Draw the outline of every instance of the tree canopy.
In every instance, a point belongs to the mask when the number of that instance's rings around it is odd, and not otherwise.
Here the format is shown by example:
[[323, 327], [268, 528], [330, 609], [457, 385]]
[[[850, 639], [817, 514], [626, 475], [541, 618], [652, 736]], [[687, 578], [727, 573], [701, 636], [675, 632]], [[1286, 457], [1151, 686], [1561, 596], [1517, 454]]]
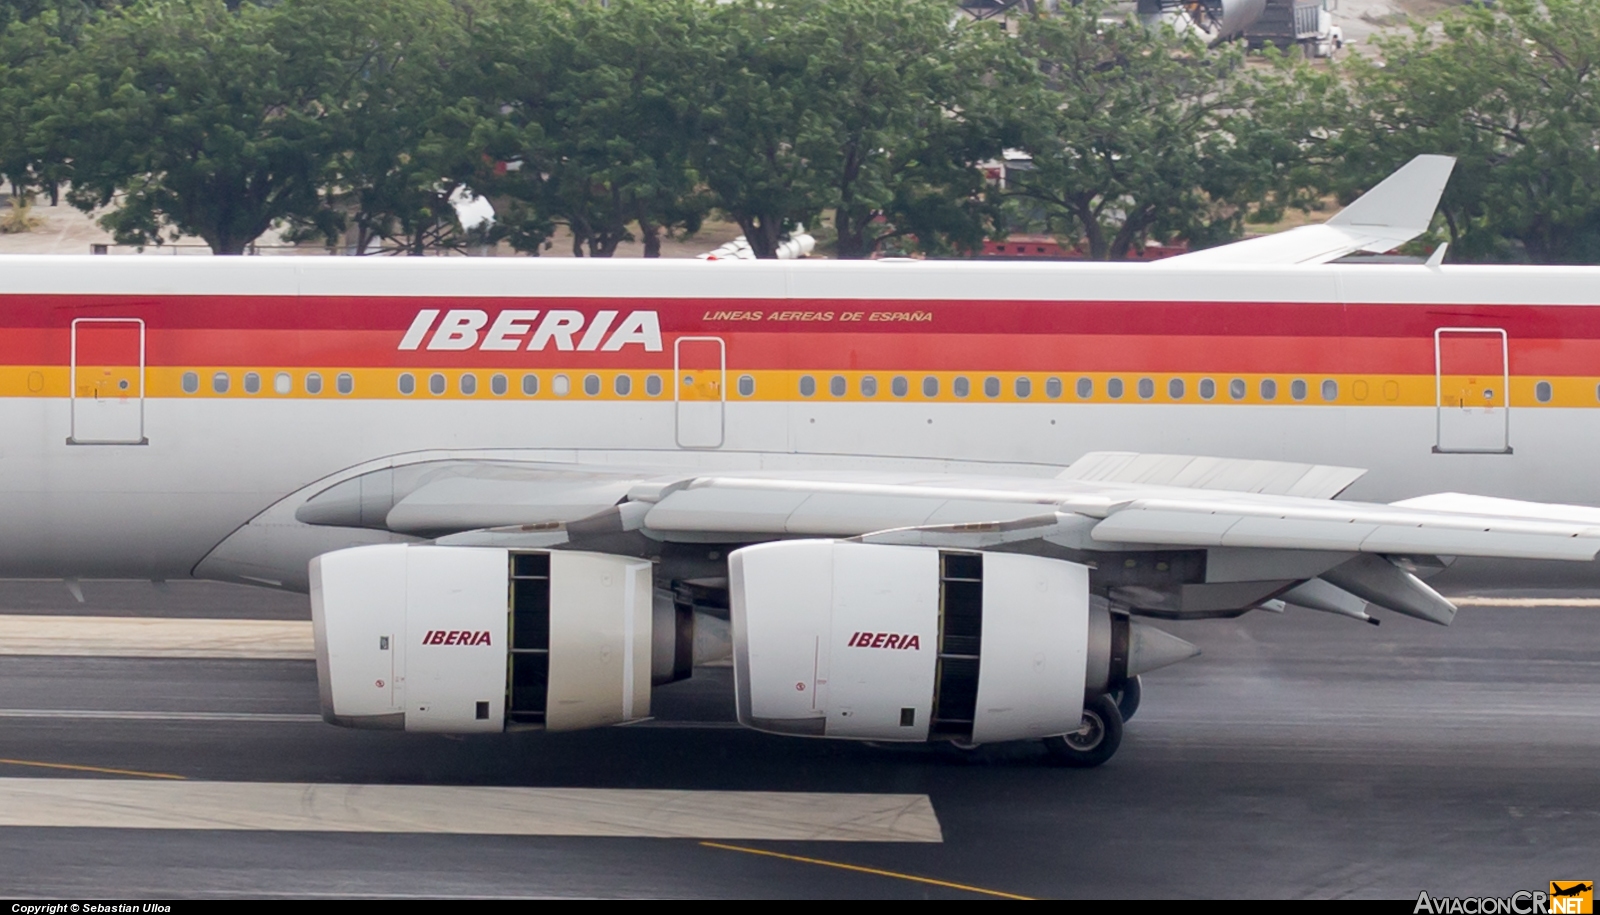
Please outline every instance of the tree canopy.
[[[1001, 26], [959, 16], [953, 0], [297, 0], [0, 0], [0, 173], [18, 191], [67, 189], [69, 202], [95, 213], [120, 242], [143, 245], [198, 235], [218, 253], [239, 253], [272, 227], [365, 254], [464, 250], [498, 240], [537, 254], [564, 228], [577, 255], [610, 256], [631, 239], [655, 255], [664, 236], [695, 231], [714, 214], [738, 224], [759, 257], [774, 257], [783, 237], [803, 225], [843, 259], [901, 250], [956, 255], [1011, 231], [1047, 231], [1101, 259], [1126, 257], [1148, 240], [1217, 244], [1334, 192], [1352, 196], [1419, 152], [1460, 156], [1438, 223], [1457, 259], [1600, 263], [1600, 106], [1591, 77], [1600, 58], [1600, 5], [1579, 0], [1507, 0], [1380, 43], [1382, 62], [1357, 56], [1332, 68], [1235, 47], [1209, 48], [1173, 31], [1120, 21], [1108, 0], [1083, 0]], [[487, 197], [497, 211], [493, 226], [467, 231], [455, 214], [462, 196]], [[991, 177], [1006, 159], [1004, 187]]]
[[1456, 155], [1459, 162], [1441, 203], [1441, 220], [1455, 259], [1524, 260], [1540, 263], [1600, 263], [1600, 87], [1595, 84], [1600, 61], [1600, 4], [1578, 0], [1505, 0], [1495, 9], [1472, 7], [1447, 20], [1441, 35], [1422, 28], [1381, 43], [1384, 65], [1358, 60], [1352, 69], [1358, 115], [1339, 143], [1345, 180], [1355, 187], [1366, 186], [1419, 152]]

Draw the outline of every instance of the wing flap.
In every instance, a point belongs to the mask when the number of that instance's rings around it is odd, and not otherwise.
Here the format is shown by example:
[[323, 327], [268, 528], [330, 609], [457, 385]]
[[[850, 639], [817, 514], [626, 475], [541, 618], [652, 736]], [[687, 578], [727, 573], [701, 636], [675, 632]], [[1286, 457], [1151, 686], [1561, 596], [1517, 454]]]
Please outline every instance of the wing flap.
[[1333, 498], [1367, 472], [1359, 468], [1274, 461], [1185, 455], [1124, 452], [1093, 452], [1083, 456], [1058, 475], [1058, 479], [1105, 483], [1122, 483], [1293, 496], [1308, 498]]
[[1600, 528], [1572, 522], [1424, 511], [1369, 504], [1288, 500], [1231, 500], [1209, 497], [1190, 501], [1168, 498], [1135, 501], [1114, 511], [1090, 531], [1093, 540], [1106, 543], [1167, 544], [1203, 547], [1322, 550], [1393, 554], [1450, 555], [1579, 561], [1592, 560], [1600, 549]]

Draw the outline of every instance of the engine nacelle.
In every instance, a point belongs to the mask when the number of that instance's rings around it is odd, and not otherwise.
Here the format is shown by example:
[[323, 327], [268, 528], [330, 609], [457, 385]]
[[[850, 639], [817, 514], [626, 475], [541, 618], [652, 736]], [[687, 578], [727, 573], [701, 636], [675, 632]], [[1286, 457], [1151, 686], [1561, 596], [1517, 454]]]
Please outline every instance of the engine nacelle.
[[737, 714], [742, 725], [775, 733], [885, 741], [953, 740], [965, 744], [1059, 736], [1080, 727], [1084, 699], [1117, 688], [1128, 678], [1195, 655], [1199, 650], [1186, 641], [1115, 613], [1090, 595], [1087, 566], [1029, 555], [816, 540], [768, 543], [730, 554], [730, 582]]
[[1090, 607], [1088, 568], [1077, 564], [1017, 554], [991, 554], [833, 541], [790, 541], [748, 547], [730, 555], [730, 580], [738, 718], [745, 725], [770, 732], [878, 740], [991, 742], [1063, 734], [1079, 727], [1085, 690]]
[[607, 725], [649, 716], [652, 663], [653, 572], [649, 561], [574, 551], [535, 551], [400, 544], [359, 547], [324, 554], [311, 562], [311, 594], [321, 703], [325, 720], [345, 726], [443, 732], [495, 732], [518, 725], [570, 730]]

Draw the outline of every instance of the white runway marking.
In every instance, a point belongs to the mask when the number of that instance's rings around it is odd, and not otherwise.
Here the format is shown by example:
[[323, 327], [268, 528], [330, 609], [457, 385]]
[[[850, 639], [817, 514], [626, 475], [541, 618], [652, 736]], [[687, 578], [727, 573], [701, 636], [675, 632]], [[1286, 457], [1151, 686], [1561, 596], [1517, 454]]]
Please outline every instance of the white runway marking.
[[1522, 598], [1508, 597], [1473, 597], [1469, 596], [1449, 599], [1458, 606], [1524, 608], [1547, 607], [1563, 607], [1600, 608], [1600, 598], [1565, 598], [1543, 597]]
[[57, 719], [169, 721], [284, 723], [323, 723], [322, 717], [317, 714], [248, 712], [176, 711], [74, 709], [0, 709], [0, 719]]
[[0, 655], [266, 659], [314, 660], [312, 625], [309, 621], [275, 620], [156, 618], [0, 614]]
[[0, 778], [0, 826], [339, 832], [885, 842], [942, 842], [942, 831], [928, 796], [920, 794], [856, 794], [720, 791], [310, 784], [59, 778]]

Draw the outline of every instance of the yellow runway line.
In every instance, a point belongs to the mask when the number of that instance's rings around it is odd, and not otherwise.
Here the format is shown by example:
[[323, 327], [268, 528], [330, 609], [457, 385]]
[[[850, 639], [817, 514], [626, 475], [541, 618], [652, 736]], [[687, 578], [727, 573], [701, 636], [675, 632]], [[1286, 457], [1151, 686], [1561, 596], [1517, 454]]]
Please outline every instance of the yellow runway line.
[[788, 854], [761, 849], [705, 841], [698, 843], [705, 847], [738, 852], [890, 878], [1006, 899], [1031, 901], [1032, 897], [1025, 896], [979, 887], [869, 867]]
[[187, 780], [187, 777], [175, 774], [71, 764], [21, 760], [0, 758], [0, 765], [31, 767], [131, 776], [154, 779]]

